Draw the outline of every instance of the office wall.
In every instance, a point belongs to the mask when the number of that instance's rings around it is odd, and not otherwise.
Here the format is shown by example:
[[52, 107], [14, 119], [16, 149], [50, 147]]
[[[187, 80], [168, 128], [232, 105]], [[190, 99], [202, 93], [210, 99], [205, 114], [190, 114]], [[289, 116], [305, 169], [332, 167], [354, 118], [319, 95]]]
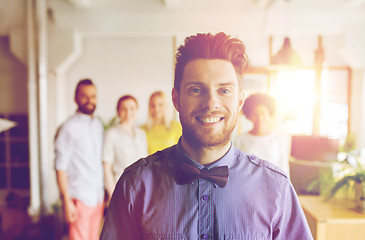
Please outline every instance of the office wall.
[[0, 113], [27, 113], [27, 73], [26, 66], [13, 56], [10, 50], [9, 36], [0, 36], [0, 104]]

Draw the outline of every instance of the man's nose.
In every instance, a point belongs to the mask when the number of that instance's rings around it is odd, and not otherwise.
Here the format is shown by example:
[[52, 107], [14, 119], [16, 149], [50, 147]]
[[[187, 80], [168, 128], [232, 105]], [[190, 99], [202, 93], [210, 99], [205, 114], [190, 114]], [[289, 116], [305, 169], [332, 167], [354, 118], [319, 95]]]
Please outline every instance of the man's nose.
[[212, 110], [218, 109], [220, 104], [219, 103], [219, 98], [215, 92], [208, 92], [207, 95], [206, 93], [202, 102], [202, 108]]
[[96, 100], [96, 98], [94, 97], [87, 97], [86, 99], [87, 103], [94, 103]]

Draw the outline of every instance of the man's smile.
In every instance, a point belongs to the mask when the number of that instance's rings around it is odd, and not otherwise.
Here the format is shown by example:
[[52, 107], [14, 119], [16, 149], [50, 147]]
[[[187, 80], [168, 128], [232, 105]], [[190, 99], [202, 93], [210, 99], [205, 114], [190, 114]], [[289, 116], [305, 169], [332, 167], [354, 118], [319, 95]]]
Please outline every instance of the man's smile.
[[218, 122], [224, 119], [224, 117], [196, 117], [196, 119], [200, 122], [204, 124], [213, 124]]

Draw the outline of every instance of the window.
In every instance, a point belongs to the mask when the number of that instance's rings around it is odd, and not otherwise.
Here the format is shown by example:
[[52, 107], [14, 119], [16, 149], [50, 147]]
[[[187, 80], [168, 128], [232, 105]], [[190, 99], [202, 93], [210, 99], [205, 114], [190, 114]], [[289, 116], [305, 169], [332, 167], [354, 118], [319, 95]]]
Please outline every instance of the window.
[[276, 99], [277, 115], [278, 122], [281, 122], [287, 131], [294, 135], [318, 135], [325, 136], [332, 139], [339, 139], [340, 143], [344, 143], [349, 130], [350, 112], [350, 101], [351, 69], [348, 67], [331, 67], [323, 68], [319, 78], [314, 68], [297, 68], [281, 66], [273, 68], [261, 68], [251, 69], [244, 79], [245, 98], [256, 92], [260, 92], [268, 94]]

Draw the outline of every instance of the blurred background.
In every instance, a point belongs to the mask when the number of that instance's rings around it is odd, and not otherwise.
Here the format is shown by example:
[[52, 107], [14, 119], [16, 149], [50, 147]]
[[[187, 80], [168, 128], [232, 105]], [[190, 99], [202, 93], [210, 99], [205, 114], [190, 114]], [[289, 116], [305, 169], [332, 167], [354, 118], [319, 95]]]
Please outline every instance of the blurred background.
[[[174, 63], [174, 54], [186, 36], [200, 32], [225, 32], [242, 40], [246, 45], [250, 63], [244, 82], [246, 97], [255, 92], [267, 93], [276, 99], [278, 124], [292, 135], [292, 154], [294, 158], [311, 162], [303, 171], [301, 162], [291, 163], [291, 178], [298, 193], [318, 194], [307, 189], [308, 183], [320, 177], [318, 165], [332, 171], [334, 161], [343, 160], [337, 156], [344, 144], [350, 144], [350, 150], [356, 149], [360, 155], [365, 146], [365, 36], [365, 0], [124, 0], [0, 0], [0, 118], [15, 122], [16, 126], [0, 133], [0, 201], [2, 232], [14, 226], [13, 222], [36, 221], [45, 216], [59, 214], [59, 202], [54, 167], [53, 141], [57, 127], [77, 109], [73, 99], [76, 83], [82, 78], [91, 78], [97, 86], [98, 100], [96, 115], [106, 124], [116, 116], [115, 108], [118, 98], [123, 95], [130, 94], [136, 97], [139, 103], [138, 125], [146, 121], [148, 110], [148, 98], [153, 91], [162, 90], [169, 96], [173, 85]], [[235, 134], [246, 131], [251, 127], [246, 119], [241, 115]], [[14, 221], [6, 216], [8, 209], [19, 209], [19, 219], [13, 211]], [[171, 115], [178, 116], [171, 108]], [[19, 228], [12, 231], [25, 231]]]

